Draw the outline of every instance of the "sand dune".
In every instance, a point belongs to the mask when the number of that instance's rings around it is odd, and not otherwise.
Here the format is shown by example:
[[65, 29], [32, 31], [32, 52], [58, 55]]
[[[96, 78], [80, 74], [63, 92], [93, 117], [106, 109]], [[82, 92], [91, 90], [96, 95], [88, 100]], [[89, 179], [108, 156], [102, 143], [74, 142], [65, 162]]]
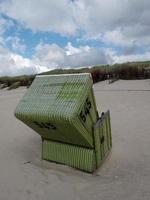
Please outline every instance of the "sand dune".
[[33, 131], [14, 117], [14, 109], [19, 101], [26, 92], [26, 88], [20, 88], [12, 91], [0, 90], [0, 200], [25, 200], [29, 199], [36, 200], [76, 200], [80, 199], [84, 200], [96, 200], [100, 199], [105, 200], [150, 200], [150, 80], [137, 80], [127, 81], [121, 80], [109, 85], [107, 81], [101, 82], [94, 85], [96, 100], [99, 112], [105, 111], [109, 108], [111, 112], [112, 126], [113, 150], [101, 168], [93, 175], [82, 172], [69, 167], [41, 160], [41, 141], [39, 136]]

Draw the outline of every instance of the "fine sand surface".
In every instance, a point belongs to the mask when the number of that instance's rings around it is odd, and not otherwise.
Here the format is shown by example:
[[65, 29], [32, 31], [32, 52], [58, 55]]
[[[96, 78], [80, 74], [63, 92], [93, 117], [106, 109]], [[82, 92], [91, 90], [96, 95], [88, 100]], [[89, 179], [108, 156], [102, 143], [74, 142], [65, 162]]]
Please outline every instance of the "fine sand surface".
[[44, 161], [41, 161], [41, 138], [33, 131], [14, 117], [14, 110], [20, 100], [26, 91], [25, 87], [10, 91], [0, 90], [0, 200], [80, 200], [150, 200], [150, 80], [143, 80], [127, 81], [121, 80], [109, 85], [107, 81], [102, 82], [94, 85], [94, 89], [99, 112], [106, 111], [109, 107], [111, 114], [113, 147], [111, 153], [101, 168], [93, 175], [82, 172], [66, 166]]

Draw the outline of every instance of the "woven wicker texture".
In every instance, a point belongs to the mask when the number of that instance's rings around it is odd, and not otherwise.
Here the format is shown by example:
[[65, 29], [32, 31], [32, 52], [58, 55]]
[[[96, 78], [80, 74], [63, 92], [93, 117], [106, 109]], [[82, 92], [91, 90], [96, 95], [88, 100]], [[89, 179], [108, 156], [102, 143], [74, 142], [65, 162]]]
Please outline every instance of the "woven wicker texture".
[[88, 172], [92, 172], [96, 169], [96, 165], [95, 154], [94, 149], [89, 149], [72, 145], [67, 144], [63, 143], [58, 143], [45, 140], [44, 140], [42, 144], [42, 158], [46, 160], [49, 160], [55, 162], [60, 163], [74, 167]]
[[15, 114], [17, 118], [18, 118], [37, 132], [42, 136], [40, 137], [50, 140], [64, 142], [81, 146], [88, 147], [94, 147], [94, 143], [93, 139], [92, 130], [93, 123], [95, 123], [98, 117], [92, 87], [92, 80], [90, 74], [86, 73], [86, 74], [63, 75], [43, 76], [37, 76], [28, 90], [26, 94], [20, 102], [16, 109]]
[[94, 135], [93, 134], [94, 140], [94, 149], [90, 149], [77, 146], [63, 143], [59, 143], [51, 141], [45, 140], [42, 141], [42, 158], [46, 160], [49, 160], [55, 162], [60, 163], [74, 167], [89, 172], [94, 172], [96, 168], [97, 170], [107, 156], [112, 146], [111, 132], [110, 115], [109, 111], [107, 111], [107, 112], [103, 114], [99, 120], [95, 123], [93, 127]]
[[105, 112], [107, 113], [104, 113], [94, 126], [94, 141], [95, 145], [96, 163], [96, 168], [98, 168], [101, 164], [109, 152], [112, 146], [111, 130], [110, 115], [109, 111]]

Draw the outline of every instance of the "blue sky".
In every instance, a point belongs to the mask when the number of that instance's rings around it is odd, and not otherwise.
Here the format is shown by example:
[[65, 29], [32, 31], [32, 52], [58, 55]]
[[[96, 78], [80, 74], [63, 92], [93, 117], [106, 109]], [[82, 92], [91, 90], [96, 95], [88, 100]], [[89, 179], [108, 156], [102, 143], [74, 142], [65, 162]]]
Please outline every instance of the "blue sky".
[[150, 59], [150, 35], [150, 25], [149, 21], [150, 13], [150, 2], [147, 0], [133, 0], [129, 1], [125, 0], [103, 0], [73, 0], [75, 1], [67, 0], [54, 1], [44, 0], [40, 1], [36, 0], [0, 0], [0, 76], [7, 75], [31, 74], [45, 71], [57, 68], [74, 68], [86, 66], [91, 66], [101, 64], [111, 64], [132, 61], [141, 61]]

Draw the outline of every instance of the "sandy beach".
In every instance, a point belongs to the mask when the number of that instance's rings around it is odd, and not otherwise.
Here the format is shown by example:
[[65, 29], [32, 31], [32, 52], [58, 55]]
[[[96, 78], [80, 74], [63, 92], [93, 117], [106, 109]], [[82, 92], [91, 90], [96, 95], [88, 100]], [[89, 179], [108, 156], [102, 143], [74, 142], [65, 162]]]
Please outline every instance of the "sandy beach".
[[132, 200], [150, 200], [150, 79], [146, 80], [120, 80], [111, 84], [106, 81], [101, 82], [94, 85], [94, 90], [99, 113], [110, 109], [111, 115], [112, 131], [113, 147], [111, 153], [101, 168], [93, 175], [76, 170], [70, 167], [41, 160], [41, 140], [40, 136], [14, 117], [14, 111], [19, 101], [26, 92], [27, 88], [21, 88], [9, 91], [5, 90], [0, 90], [0, 200], [80, 200]]

